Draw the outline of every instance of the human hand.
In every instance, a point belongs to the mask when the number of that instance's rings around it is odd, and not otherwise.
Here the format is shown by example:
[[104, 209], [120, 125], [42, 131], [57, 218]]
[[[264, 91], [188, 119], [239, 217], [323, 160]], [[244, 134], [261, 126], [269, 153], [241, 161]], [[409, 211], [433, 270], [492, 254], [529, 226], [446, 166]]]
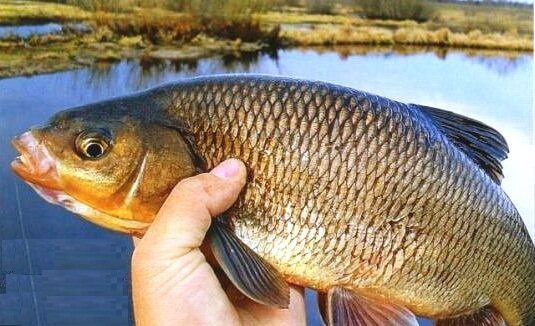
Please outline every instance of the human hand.
[[246, 169], [240, 160], [230, 159], [221, 163], [210, 172], [183, 180], [176, 186], [160, 210], [154, 221], [142, 239], [138, 241], [132, 259], [132, 286], [135, 320], [137, 326], [154, 325], [301, 325], [306, 324], [303, 288], [290, 286], [290, 309], [277, 309], [256, 303], [242, 295], [223, 277], [217, 278], [218, 270], [213, 268], [208, 261], [209, 253], [203, 245], [205, 235], [209, 228], [212, 218], [226, 211], [235, 201], [245, 183]]

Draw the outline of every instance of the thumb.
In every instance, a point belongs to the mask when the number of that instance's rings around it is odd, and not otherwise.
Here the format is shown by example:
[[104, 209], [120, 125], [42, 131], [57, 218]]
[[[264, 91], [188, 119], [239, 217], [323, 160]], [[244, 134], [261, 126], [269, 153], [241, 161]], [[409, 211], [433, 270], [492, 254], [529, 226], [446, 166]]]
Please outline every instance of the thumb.
[[142, 240], [139, 246], [151, 245], [152, 249], [173, 247], [173, 255], [178, 256], [200, 246], [210, 225], [212, 218], [228, 209], [236, 200], [245, 183], [246, 177], [246, 168], [240, 160], [230, 159], [221, 163], [208, 173], [202, 174], [185, 179], [178, 183], [164, 203]]

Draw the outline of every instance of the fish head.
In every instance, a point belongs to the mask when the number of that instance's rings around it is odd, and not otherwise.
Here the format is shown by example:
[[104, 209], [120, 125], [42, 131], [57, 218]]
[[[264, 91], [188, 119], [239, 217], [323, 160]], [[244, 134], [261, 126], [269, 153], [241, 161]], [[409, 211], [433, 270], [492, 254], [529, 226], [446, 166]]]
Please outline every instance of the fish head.
[[33, 128], [12, 140], [13, 145], [20, 154], [11, 164], [13, 171], [24, 180], [40, 195], [49, 202], [63, 207], [101, 226], [128, 234], [141, 235], [153, 219], [166, 198], [178, 181], [196, 173], [196, 168], [188, 144], [177, 130], [162, 123], [138, 110], [132, 110], [126, 105], [118, 106], [108, 102], [107, 105], [94, 105], [62, 112], [52, 117], [46, 125]]

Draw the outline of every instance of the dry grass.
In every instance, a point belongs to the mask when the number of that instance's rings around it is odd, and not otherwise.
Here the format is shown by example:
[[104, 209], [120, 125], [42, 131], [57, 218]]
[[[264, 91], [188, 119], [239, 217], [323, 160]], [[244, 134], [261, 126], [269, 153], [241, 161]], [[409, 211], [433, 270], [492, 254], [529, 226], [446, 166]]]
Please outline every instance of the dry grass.
[[466, 33], [454, 33], [447, 28], [443, 28], [433, 31], [427, 30], [420, 27], [402, 28], [393, 30], [379, 27], [363, 27], [346, 24], [344, 25], [322, 25], [310, 30], [286, 30], [282, 32], [282, 38], [288, 43], [306, 46], [356, 44], [417, 45], [444, 46], [462, 48], [473, 48], [502, 49], [528, 51], [533, 49], [533, 41], [529, 38], [507, 33], [483, 33], [477, 30]]
[[392, 34], [388, 29], [380, 28], [354, 27], [348, 24], [343, 25], [321, 25], [310, 30], [291, 30], [283, 31], [281, 37], [288, 44], [295, 44], [301, 46], [336, 45], [361, 44], [392, 44]]
[[301, 12], [280, 12], [270, 11], [263, 13], [254, 13], [252, 16], [253, 19], [261, 22], [267, 24], [324, 24], [328, 23], [335, 24], [340, 24], [354, 20], [350, 17], [342, 15], [309, 14]]
[[157, 9], [137, 9], [129, 14], [115, 14], [98, 12], [93, 15], [93, 20], [98, 27], [109, 29], [117, 39], [123, 36], [141, 36], [144, 41], [154, 44], [185, 44], [201, 33], [214, 37], [233, 40], [238, 39], [247, 42], [255, 42], [276, 43], [278, 38], [278, 31], [271, 29], [263, 29], [257, 21], [250, 19], [235, 19], [231, 20], [217, 19], [205, 19], [186, 14]]
[[0, 25], [13, 25], [29, 23], [61, 22], [68, 21], [78, 21], [87, 19], [91, 16], [89, 13], [79, 8], [73, 6], [51, 3], [41, 3], [26, 1], [4, 1], [0, 1]]
[[436, 15], [428, 24], [433, 28], [444, 26], [455, 32], [468, 32], [472, 30], [479, 30], [485, 33], [502, 33], [515, 31], [522, 35], [533, 35], [533, 10], [529, 8], [501, 6], [501, 7], [486, 5], [458, 4], [439, 3], [435, 3]]
[[442, 28], [436, 31], [431, 31], [420, 29], [399, 29], [393, 34], [394, 43], [400, 44], [419, 45], [448, 46], [462, 48], [510, 49], [511, 50], [528, 51], [533, 49], [533, 43], [531, 38], [520, 38], [517, 34], [483, 33], [479, 30], [475, 30], [468, 33], [456, 33], [452, 32], [447, 28]]
[[186, 41], [194, 37], [198, 30], [198, 25], [190, 16], [182, 14], [156, 9], [138, 9], [128, 14], [116, 14], [105, 12], [97, 12], [93, 15], [92, 20], [98, 28], [109, 31], [109, 38], [114, 39], [119, 39], [124, 36], [130, 37], [137, 36], [141, 36], [145, 41], [156, 44], [167, 43], [173, 41]]

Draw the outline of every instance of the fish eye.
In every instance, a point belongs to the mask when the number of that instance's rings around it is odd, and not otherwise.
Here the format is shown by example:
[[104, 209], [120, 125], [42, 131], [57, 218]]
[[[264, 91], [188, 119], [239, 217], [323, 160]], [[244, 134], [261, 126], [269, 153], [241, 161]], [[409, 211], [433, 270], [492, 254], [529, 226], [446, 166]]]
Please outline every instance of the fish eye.
[[78, 153], [82, 158], [89, 159], [98, 159], [105, 155], [110, 147], [110, 140], [109, 133], [103, 130], [91, 130], [83, 132], [77, 137], [76, 142], [76, 148]]

